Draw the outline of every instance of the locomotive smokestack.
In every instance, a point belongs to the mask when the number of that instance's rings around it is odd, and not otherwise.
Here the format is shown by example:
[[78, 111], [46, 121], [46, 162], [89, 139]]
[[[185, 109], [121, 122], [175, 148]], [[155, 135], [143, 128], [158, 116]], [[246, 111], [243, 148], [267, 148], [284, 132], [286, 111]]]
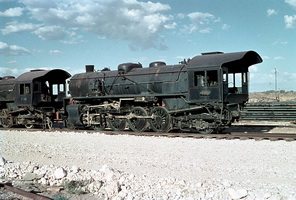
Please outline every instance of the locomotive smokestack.
[[94, 72], [94, 65], [85, 65], [86, 72]]

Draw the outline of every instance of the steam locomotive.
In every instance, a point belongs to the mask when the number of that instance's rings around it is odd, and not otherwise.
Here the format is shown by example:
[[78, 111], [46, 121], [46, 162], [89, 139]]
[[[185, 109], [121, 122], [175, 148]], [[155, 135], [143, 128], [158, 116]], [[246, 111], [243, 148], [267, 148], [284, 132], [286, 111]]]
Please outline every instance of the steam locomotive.
[[66, 81], [71, 75], [67, 72], [59, 69], [51, 70], [34, 70], [21, 75], [17, 78], [11, 77], [3, 77], [0, 81], [0, 125], [6, 128], [17, 125], [25, 125], [28, 129], [35, 125], [41, 125], [45, 127], [51, 127], [53, 122], [63, 122], [67, 128], [91, 128], [97, 130], [102, 130], [106, 128], [110, 128], [115, 131], [120, 131], [128, 128], [137, 132], [142, 132], [148, 129], [158, 132], [167, 132], [173, 129], [185, 131], [195, 131], [201, 133], [207, 133], [218, 132], [230, 126], [232, 122], [240, 118], [240, 110], [248, 99], [248, 68], [252, 65], [263, 62], [261, 58], [255, 51], [245, 51], [232, 53], [212, 52], [199, 55], [175, 65], [167, 65], [163, 62], [152, 62], [144, 69], [140, 63], [124, 63], [119, 65], [117, 70], [104, 69], [96, 72], [93, 65], [87, 65], [85, 73], [76, 74], [69, 80], [69, 91], [70, 97], [66, 96]]
[[32, 70], [21, 75], [17, 78], [11, 76], [7, 76], [0, 78], [0, 125], [6, 128], [9, 128], [13, 126], [23, 125], [28, 128], [31, 128], [36, 125], [51, 128], [54, 121], [62, 118], [63, 100], [66, 96], [66, 80], [71, 76], [68, 72], [58, 69], [54, 70]]
[[99, 71], [94, 71], [94, 66], [86, 66], [86, 72], [74, 75], [70, 80], [69, 84], [70, 98], [64, 98], [65, 122], [67, 127], [75, 128], [81, 126], [101, 130], [108, 127], [115, 131], [120, 131], [128, 127], [135, 132], [142, 132], [149, 128], [156, 132], [167, 132], [173, 129], [188, 131], [196, 131], [200, 133], [207, 133], [218, 132], [230, 126], [232, 122], [240, 118], [240, 109], [248, 99], [248, 68], [252, 65], [263, 62], [261, 58], [255, 51], [228, 53], [217, 52], [205, 53], [176, 65], [167, 65], [163, 62], [153, 62], [145, 69], [138, 63], [124, 63], [119, 65], [117, 70], [111, 71], [107, 69]]

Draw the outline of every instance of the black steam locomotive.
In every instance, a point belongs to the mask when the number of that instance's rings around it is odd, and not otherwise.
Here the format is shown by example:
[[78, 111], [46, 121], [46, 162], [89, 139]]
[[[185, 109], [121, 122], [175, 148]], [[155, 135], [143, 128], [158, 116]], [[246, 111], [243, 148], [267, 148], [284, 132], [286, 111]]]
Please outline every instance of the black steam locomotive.
[[126, 63], [118, 65], [118, 70], [111, 71], [107, 69], [94, 72], [94, 66], [86, 66], [86, 72], [74, 75], [69, 81], [69, 91], [72, 97], [64, 98], [65, 122], [66, 126], [71, 128], [86, 127], [101, 130], [108, 127], [117, 132], [128, 127], [132, 130], [138, 132], [144, 131], [148, 128], [156, 132], [165, 132], [175, 129], [188, 131], [193, 130], [202, 133], [218, 132], [230, 126], [234, 120], [239, 119], [240, 109], [248, 99], [248, 68], [252, 65], [263, 62], [261, 58], [254, 50], [245, 52], [227, 53], [218, 52], [206, 53], [175, 65], [167, 65], [163, 62], [154, 62], [144, 69], [141, 64], [133, 63]]
[[23, 125], [29, 128], [31, 128], [36, 125], [50, 128], [55, 120], [61, 120], [63, 113], [63, 99], [66, 95], [66, 80], [71, 76], [68, 72], [58, 69], [53, 70], [33, 70], [23, 74], [16, 78], [12, 76], [7, 76], [0, 79], [0, 125], [6, 128], [9, 128], [13, 126]]
[[101, 130], [108, 127], [117, 132], [128, 127], [134, 131], [141, 132], [149, 128], [157, 132], [166, 132], [173, 129], [186, 130], [193, 130], [203, 133], [217, 132], [230, 126], [234, 120], [239, 119], [240, 109], [248, 99], [248, 66], [262, 62], [261, 57], [254, 51], [247, 52], [227, 53], [216, 52], [206, 53], [175, 65], [167, 65], [163, 62], [154, 62], [144, 69], [141, 64], [133, 63], [126, 63], [118, 65], [118, 70], [111, 71], [107, 69], [95, 72], [93, 66], [87, 66], [86, 73], [76, 74], [70, 79], [69, 86], [70, 97], [66, 97], [66, 80], [71, 76], [68, 72], [59, 69], [49, 70], [33, 70], [23, 74], [16, 78], [9, 76], [0, 78], [0, 125], [6, 128], [21, 125], [31, 128], [35, 125], [46, 127], [51, 127], [54, 122], [63, 122], [67, 127], [72, 128], [80, 127]]

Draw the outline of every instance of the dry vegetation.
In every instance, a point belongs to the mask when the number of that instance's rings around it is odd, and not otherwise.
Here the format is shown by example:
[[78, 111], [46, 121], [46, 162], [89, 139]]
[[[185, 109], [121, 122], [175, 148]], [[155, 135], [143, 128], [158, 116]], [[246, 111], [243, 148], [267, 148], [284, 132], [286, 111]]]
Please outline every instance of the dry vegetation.
[[249, 100], [250, 103], [257, 102], [277, 102], [275, 101], [282, 102], [296, 102], [296, 92], [294, 91], [285, 91], [283, 90], [276, 92], [272, 90], [271, 91], [259, 92], [250, 93]]

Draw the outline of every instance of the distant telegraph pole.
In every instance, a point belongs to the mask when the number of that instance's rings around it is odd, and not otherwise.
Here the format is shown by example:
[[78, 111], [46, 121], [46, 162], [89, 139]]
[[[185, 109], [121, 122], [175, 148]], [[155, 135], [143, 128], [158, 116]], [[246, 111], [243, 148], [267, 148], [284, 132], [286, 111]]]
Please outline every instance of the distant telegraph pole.
[[279, 101], [279, 97], [278, 93], [277, 89], [278, 91], [277, 86], [277, 70], [275, 67], [274, 69], [275, 83], [275, 95], [276, 101]]

